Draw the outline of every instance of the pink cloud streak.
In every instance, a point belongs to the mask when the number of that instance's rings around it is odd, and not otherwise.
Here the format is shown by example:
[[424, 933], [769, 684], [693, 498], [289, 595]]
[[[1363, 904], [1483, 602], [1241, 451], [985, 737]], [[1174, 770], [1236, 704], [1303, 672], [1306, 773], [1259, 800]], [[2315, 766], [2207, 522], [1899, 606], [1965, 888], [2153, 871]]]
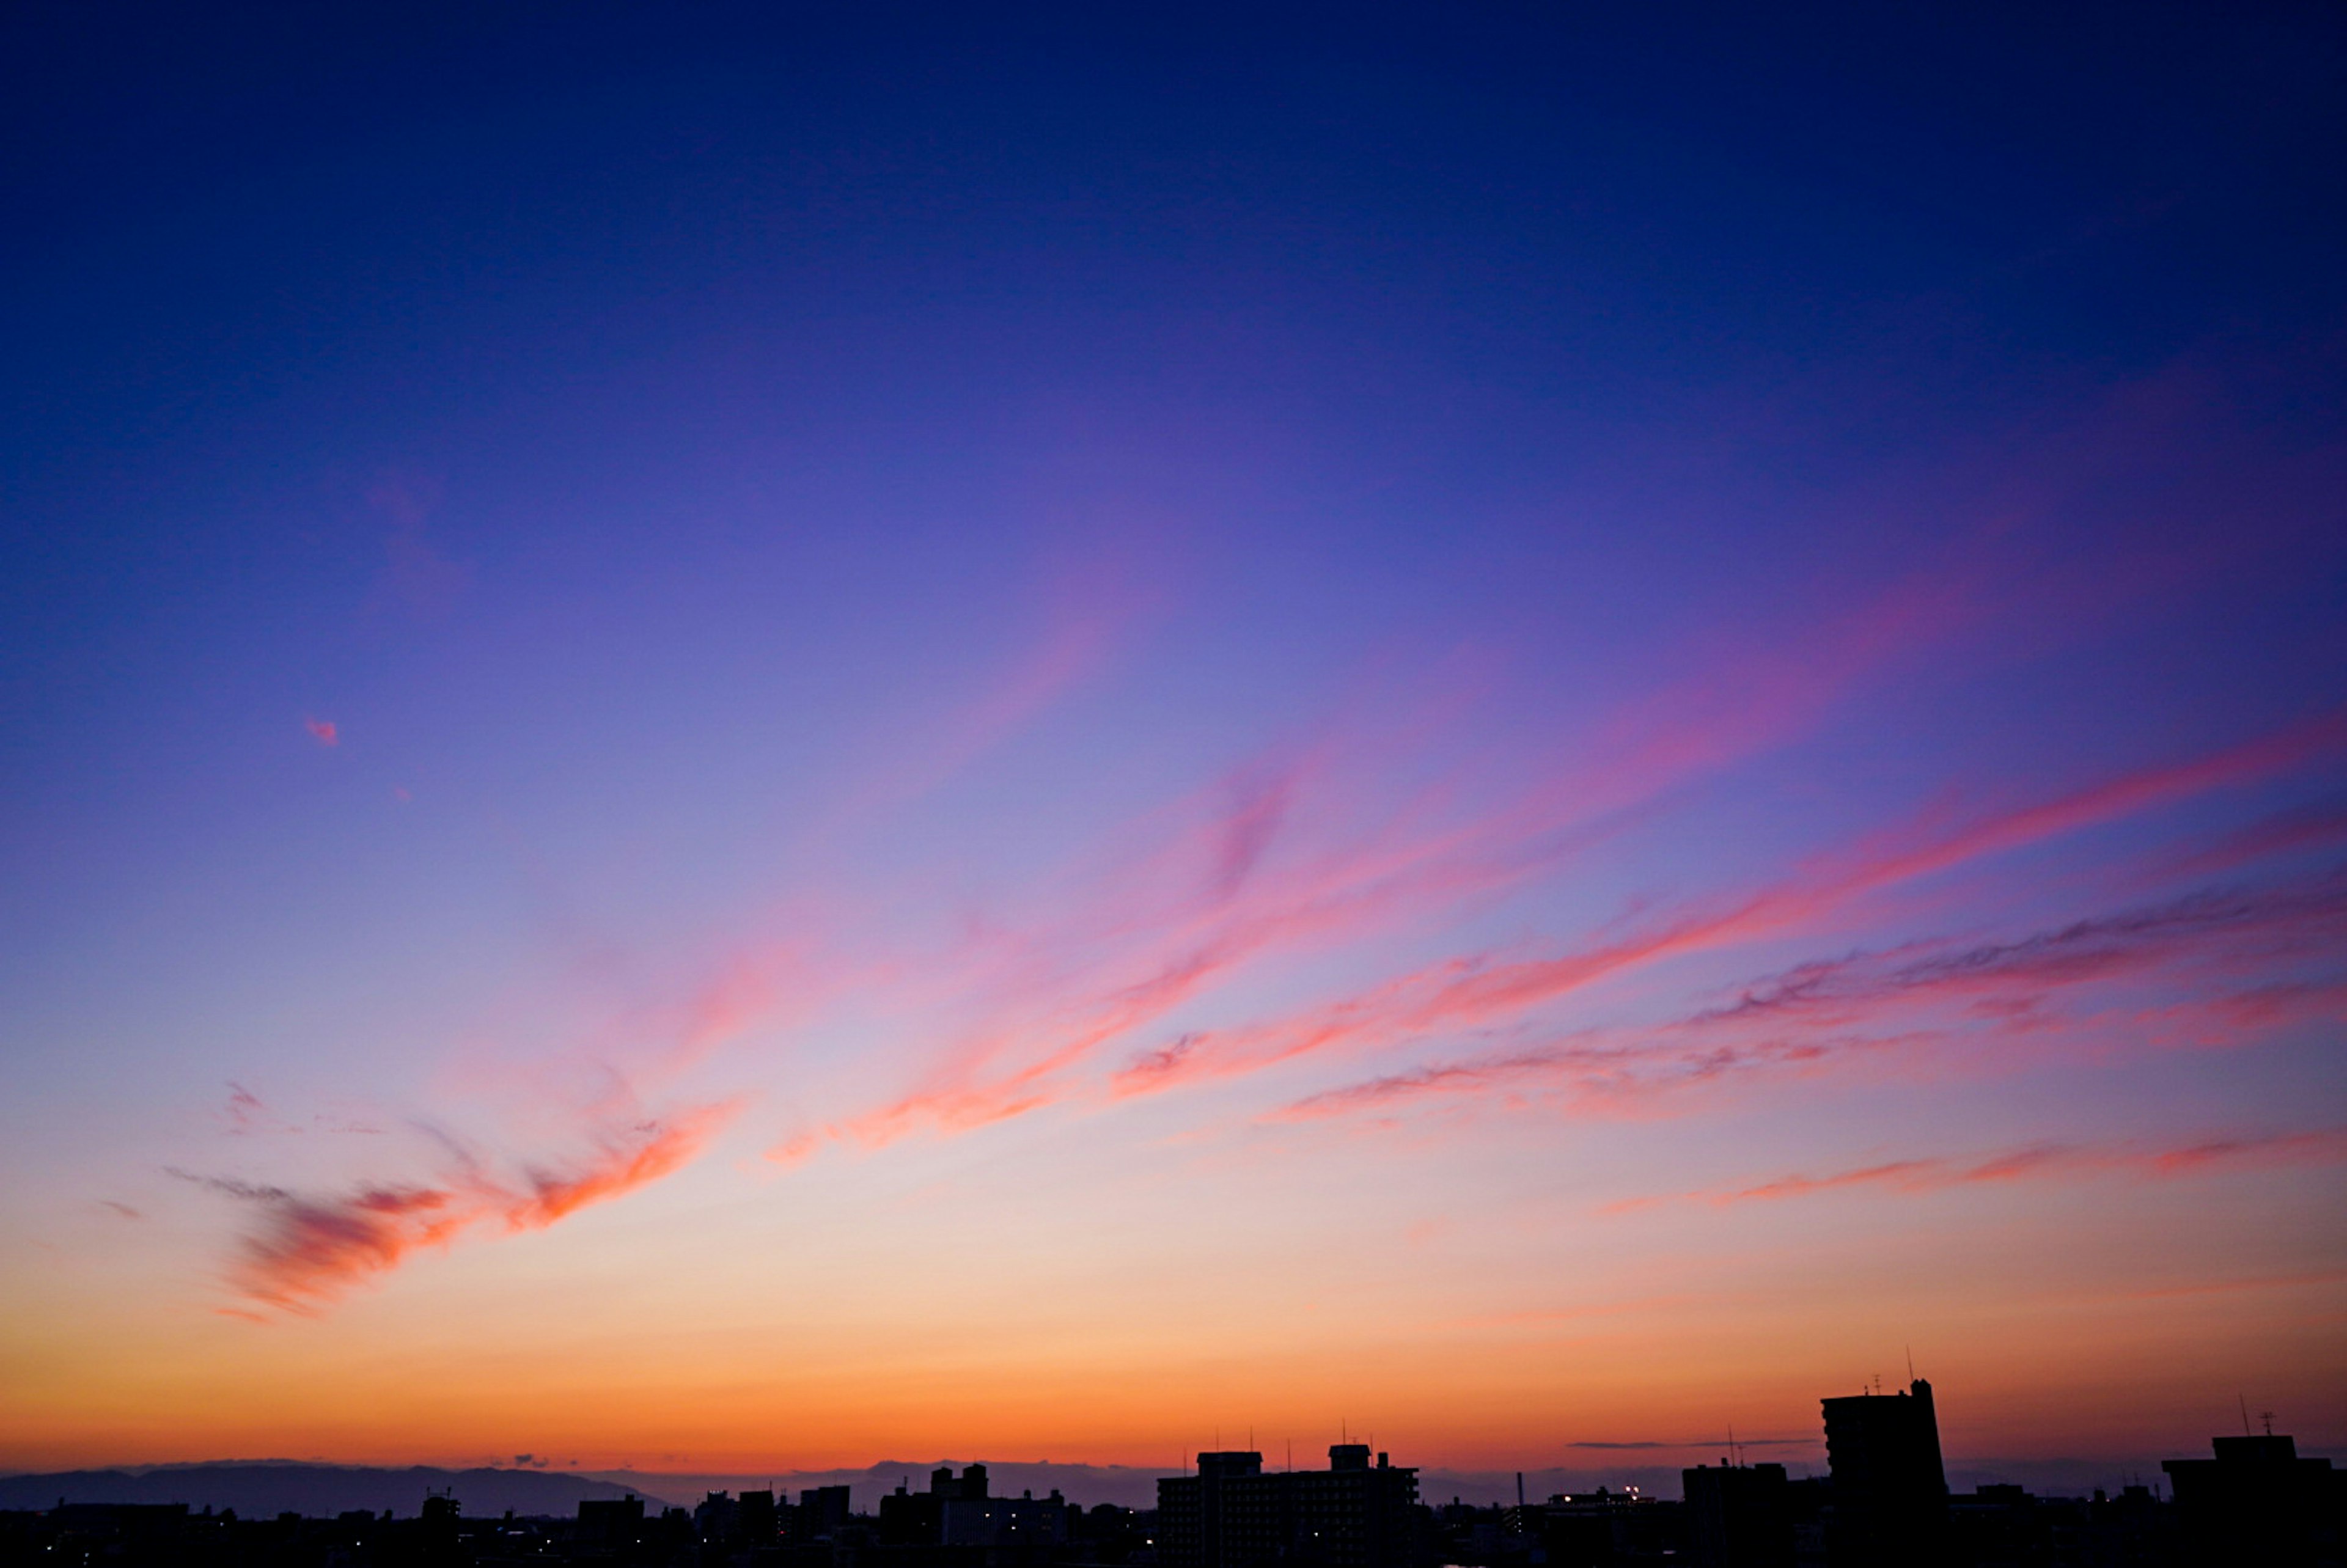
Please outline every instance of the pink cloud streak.
[[469, 1156], [458, 1158], [455, 1171], [432, 1183], [364, 1183], [340, 1197], [313, 1197], [274, 1186], [173, 1173], [258, 1210], [255, 1226], [244, 1238], [230, 1282], [248, 1301], [282, 1312], [313, 1315], [363, 1283], [392, 1271], [420, 1249], [446, 1245], [464, 1231], [488, 1225], [509, 1234], [546, 1228], [589, 1204], [613, 1199], [673, 1173], [691, 1161], [739, 1108], [724, 1102], [698, 1108], [676, 1116], [599, 1129], [585, 1157], [565, 1168], [528, 1167], [518, 1180], [495, 1178]]
[[[1972, 1037], [2027, 1039], [2042, 1055], [2048, 1040], [2118, 1033], [2184, 1045], [2225, 1045], [2295, 1022], [2347, 1016], [2347, 983], [2277, 979], [2271, 965], [2335, 952], [2347, 936], [2347, 879], [2326, 876], [2258, 891], [2193, 897], [1999, 942], [1924, 944], [1800, 965], [1745, 987], [1735, 1001], [1650, 1027], [1585, 1030], [1551, 1043], [1397, 1072], [1311, 1094], [1267, 1114], [1264, 1121], [1296, 1122], [1391, 1110], [1411, 1102], [1530, 1087], [1566, 1089], [1584, 1102], [1622, 1106], [1662, 1092], [1762, 1070], [1807, 1071], [1891, 1051], [1950, 1047]], [[2108, 1006], [2076, 1017], [2047, 1011], [2053, 999], [2146, 977], [2193, 982], [2198, 993], [2166, 1004]]]
[[1385, 1042], [1441, 1030], [1480, 1026], [1516, 1017], [1620, 973], [1672, 957], [1798, 932], [1861, 896], [2209, 790], [2270, 775], [2336, 749], [2347, 739], [2347, 716], [2331, 714], [2188, 763], [2143, 770], [2061, 797], [1989, 816], [1950, 832], [1932, 834], [1917, 826], [1860, 845], [1847, 856], [1816, 862], [1795, 876], [1709, 912], [1688, 912], [1637, 935], [1551, 958], [1495, 964], [1481, 957], [1456, 958], [1288, 1020], [1189, 1041], [1138, 1058], [1118, 1075], [1114, 1091], [1121, 1095], [1153, 1092], [1192, 1079], [1249, 1071], [1335, 1046]]
[[[1559, 771], [1511, 806], [1461, 823], [1446, 820], [1440, 786], [1423, 790], [1349, 841], [1312, 853], [1293, 826], [1299, 815], [1319, 824], [1371, 815], [1330, 744], [1242, 771], [1217, 809], [1190, 811], [1189, 822], [1063, 925], [1029, 933], [1020, 947], [1043, 961], [999, 1000], [1000, 1021], [959, 1040], [913, 1090], [876, 1111], [777, 1144], [774, 1158], [794, 1162], [825, 1137], [876, 1146], [921, 1125], [962, 1131], [1092, 1091], [1070, 1075], [1105, 1047], [1164, 1016], [1245, 966], [1278, 952], [1431, 916], [1550, 869], [1607, 832], [1609, 823], [1706, 772], [1782, 742], [1817, 723], [1830, 705], [1873, 670], [1947, 635], [1973, 613], [1967, 594], [1944, 583], [1903, 585], [1775, 654], [1734, 660], [1625, 709], [1599, 733], [1596, 763]], [[1423, 976], [1337, 1008], [1319, 1028], [1255, 1060], [1234, 1048], [1244, 1036], [1194, 1036], [1144, 1055], [1109, 1080], [1111, 1098], [1149, 1092], [1206, 1070], [1238, 1070], [1317, 1048], [1353, 1033], [1355, 1021]], [[1692, 938], [1676, 929], [1576, 961], [1592, 978]], [[1507, 977], [1460, 970], [1452, 998], [1504, 985]], [[1106, 933], [1112, 949], [1069, 977], [1064, 960]], [[1105, 984], [1083, 978], [1104, 968], [1124, 973]]]
[[1618, 1201], [1599, 1211], [1615, 1215], [1664, 1204], [1691, 1203], [1723, 1208], [1747, 1203], [1802, 1198], [1842, 1190], [1876, 1189], [1919, 1194], [1967, 1186], [2021, 1181], [2077, 1179], [2122, 1173], [2166, 1180], [2219, 1169], [2335, 1163], [2347, 1158], [2347, 1128], [2328, 1128], [2291, 1132], [2218, 1136], [2175, 1147], [2147, 1149], [2129, 1143], [2028, 1145], [1974, 1159], [1928, 1157], [1891, 1161], [1815, 1177], [1796, 1173], [1746, 1186]]

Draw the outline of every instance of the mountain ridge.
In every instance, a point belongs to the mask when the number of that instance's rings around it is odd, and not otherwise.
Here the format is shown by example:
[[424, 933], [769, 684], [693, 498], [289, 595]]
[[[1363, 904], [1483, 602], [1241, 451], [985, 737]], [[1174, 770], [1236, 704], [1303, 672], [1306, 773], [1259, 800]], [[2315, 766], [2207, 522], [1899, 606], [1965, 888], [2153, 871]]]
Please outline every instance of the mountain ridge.
[[360, 1510], [414, 1516], [431, 1491], [452, 1491], [467, 1512], [477, 1515], [573, 1514], [581, 1500], [623, 1498], [632, 1491], [660, 1505], [680, 1501], [642, 1488], [562, 1471], [528, 1468], [481, 1467], [456, 1470], [430, 1466], [388, 1467], [272, 1460], [198, 1461], [0, 1475], [0, 1510], [49, 1509], [59, 1502], [185, 1504], [194, 1511], [232, 1509], [241, 1516], [268, 1516], [288, 1512], [321, 1518]]

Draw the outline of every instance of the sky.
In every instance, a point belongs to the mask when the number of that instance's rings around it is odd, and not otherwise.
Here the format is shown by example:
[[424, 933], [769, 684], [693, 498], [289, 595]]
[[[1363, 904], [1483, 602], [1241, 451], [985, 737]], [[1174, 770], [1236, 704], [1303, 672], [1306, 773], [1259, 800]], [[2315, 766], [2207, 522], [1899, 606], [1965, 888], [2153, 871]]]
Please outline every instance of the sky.
[[0, 112], [0, 1468], [268, 1457], [749, 1474], [947, 1455], [1174, 1469], [1200, 1449], [1370, 1437], [1399, 1462], [1496, 1471], [1707, 1460], [1723, 1437], [1814, 1469], [1820, 1397], [1930, 1377], [1951, 1464], [2145, 1471], [2264, 1409], [2309, 1451], [2347, 1455], [2347, 21], [2333, 6], [1612, 8], [131, 7], [13, 12]]

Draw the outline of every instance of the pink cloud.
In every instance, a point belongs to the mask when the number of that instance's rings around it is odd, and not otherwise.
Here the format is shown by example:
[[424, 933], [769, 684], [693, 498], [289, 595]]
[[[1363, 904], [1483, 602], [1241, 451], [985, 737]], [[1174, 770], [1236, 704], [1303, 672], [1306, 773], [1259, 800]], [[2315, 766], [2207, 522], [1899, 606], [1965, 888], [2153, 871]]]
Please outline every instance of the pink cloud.
[[1855, 860], [1840, 869], [1840, 878], [1850, 892], [1926, 876], [1970, 860], [2113, 821], [2171, 801], [2280, 774], [2347, 747], [2347, 712], [2332, 712], [2187, 763], [2141, 769], [2041, 804], [1992, 815], [1951, 834], [1916, 837], [1911, 835], [1862, 846]]
[[244, 1238], [230, 1280], [240, 1294], [261, 1307], [312, 1315], [361, 1284], [390, 1272], [420, 1249], [445, 1246], [467, 1229], [489, 1224], [509, 1234], [545, 1228], [583, 1207], [621, 1195], [673, 1173], [692, 1159], [737, 1109], [733, 1103], [701, 1107], [679, 1116], [598, 1129], [585, 1156], [564, 1167], [528, 1167], [518, 1181], [497, 1178], [474, 1158], [456, 1150], [451, 1170], [429, 1183], [366, 1183], [338, 1197], [314, 1197], [274, 1186], [173, 1173], [258, 1210], [257, 1225]]
[[267, 1108], [260, 1099], [241, 1084], [231, 1081], [228, 1085], [230, 1091], [223, 1112], [231, 1132], [241, 1133], [249, 1132], [262, 1124], [268, 1117]]
[[2030, 1145], [1970, 1160], [1931, 1157], [1895, 1160], [1814, 1177], [1795, 1173], [1745, 1186], [1616, 1202], [1600, 1212], [1620, 1214], [1672, 1203], [1699, 1203], [1717, 1207], [1806, 1197], [1849, 1189], [1879, 1189], [1921, 1194], [1957, 1187], [2021, 1181], [2077, 1179], [2114, 1174], [2168, 1179], [2223, 1168], [2259, 1168], [2303, 1163], [2329, 1163], [2347, 1159], [2347, 1127], [2216, 1137], [2172, 1148], [2148, 1148], [2131, 1143]]
[[[1697, 1015], [1693, 1022], [1712, 1024], [1801, 1013], [1846, 1024], [1884, 1009], [1942, 1000], [1974, 1001], [1983, 1011], [2009, 1016], [2026, 1011], [2050, 993], [2230, 955], [2259, 960], [2322, 951], [2347, 936], [2347, 884], [2325, 877], [2276, 887], [2188, 897], [2167, 904], [2076, 922], [2016, 939], [1930, 947], [1913, 944], [1891, 954], [1859, 954], [1802, 965], [1745, 988], [1735, 1003]], [[2294, 984], [2283, 995], [2268, 987], [2200, 999], [2223, 1002], [2244, 1020], [2261, 1009], [2268, 1022], [2293, 1014], [2289, 999], [2306, 995], [2307, 987]]]
[[339, 745], [339, 733], [337, 725], [333, 722], [322, 720], [313, 717], [304, 717], [304, 727], [316, 743], [322, 746], [331, 748]]
[[2149, 1300], [2198, 1296], [2301, 1288], [2328, 1286], [2347, 1282], [2347, 1269], [2311, 1271], [2276, 1276], [2240, 1277], [2126, 1292], [2123, 1299]]
[[612, 1198], [667, 1176], [689, 1163], [739, 1111], [737, 1102], [702, 1107], [665, 1122], [651, 1121], [598, 1134], [592, 1154], [581, 1166], [568, 1170], [532, 1169], [528, 1172], [526, 1192], [503, 1206], [500, 1216], [509, 1231], [542, 1228], [586, 1206]]
[[2272, 815], [2226, 836], [2219, 843], [2179, 858], [2160, 868], [2162, 875], [2172, 876], [2211, 876], [2261, 860], [2347, 840], [2347, 804], [2330, 802]]
[[1631, 936], [1550, 958], [1497, 962], [1483, 955], [1452, 959], [1289, 1019], [1186, 1040], [1179, 1050], [1150, 1052], [1129, 1064], [1115, 1081], [1119, 1094], [1153, 1092], [1195, 1078], [1245, 1072], [1337, 1046], [1380, 1044], [1439, 1030], [1479, 1027], [1514, 1018], [1623, 972], [1673, 957], [1802, 931], [1863, 895], [2202, 792], [2270, 775], [2333, 751], [2347, 740], [2347, 715], [2331, 714], [2187, 764], [2142, 770], [2052, 800], [1990, 815], [1948, 831], [1922, 823], [1814, 863], [1781, 882], [1706, 909], [1688, 910]]
[[1561, 1096], [1578, 1112], [1614, 1115], [1654, 1114], [1663, 1098], [1758, 1073], [1811, 1074], [1855, 1059], [1920, 1050], [1944, 1042], [1945, 1035], [1929, 1030], [1870, 1036], [1850, 1033], [1757, 1040], [1735, 1044], [1686, 1043], [1681, 1030], [1667, 1026], [1657, 1030], [1592, 1030], [1554, 1043], [1467, 1061], [1414, 1068], [1309, 1095], [1259, 1117], [1266, 1123], [1304, 1122], [1402, 1109], [1418, 1101], [1501, 1095], [1516, 1103], [1523, 1095]]
[[[1973, 614], [1965, 593], [1942, 582], [1902, 586], [1764, 657], [1723, 658], [1709, 674], [1624, 708], [1592, 747], [1601, 761], [1565, 767], [1504, 808], [1459, 815], [1441, 780], [1387, 799], [1370, 781], [1431, 749], [1422, 735], [1404, 757], [1327, 738], [1296, 753], [1260, 760], [1163, 822], [1142, 825], [1163, 838], [1060, 923], [1021, 932], [1011, 944], [1030, 967], [996, 999], [996, 1021], [962, 1036], [909, 1092], [873, 1112], [824, 1130], [824, 1135], [877, 1145], [920, 1125], [960, 1131], [1096, 1091], [1076, 1070], [1242, 968], [1276, 953], [1450, 915], [1462, 902], [1550, 871], [1609, 832], [1630, 812], [1697, 774], [1783, 741], [1815, 723], [1833, 702], [1881, 666], [1950, 632]], [[1245, 1070], [1349, 1038], [1430, 978], [1420, 975], [1335, 1008], [1317, 1026], [1193, 1035], [1140, 1056], [1104, 1086], [1113, 1098], [1152, 1091], [1202, 1073]], [[1450, 992], [1419, 1004], [1438, 1014], [1481, 989], [1487, 1008], [1512, 981], [1555, 989], [1563, 971], [1478, 974], [1466, 963], [1446, 970]], [[1591, 978], [1697, 938], [1682, 927], [1569, 961]], [[1430, 693], [1428, 714], [1456, 717], [1457, 692]], [[776, 1157], [805, 1158], [800, 1133]], [[1389, 731], [1410, 731], [1410, 720], [1384, 713]]]
[[[2275, 966], [2323, 961], [2347, 940], [2347, 879], [2325, 876], [2257, 890], [2194, 896], [2001, 941], [1921, 943], [1802, 964], [1743, 987], [1735, 1000], [1649, 1027], [1583, 1030], [1547, 1043], [1412, 1068], [1317, 1092], [1267, 1114], [1265, 1121], [1291, 1122], [1393, 1111], [1414, 1102], [1534, 1090], [1595, 1109], [1651, 1102], [1657, 1095], [1761, 1072], [1799, 1072], [2024, 1040], [2035, 1060], [2060, 1045], [2096, 1050], [2112, 1037], [2185, 1048], [2233, 1045], [2293, 1023], [2347, 1017], [2347, 981], [2278, 976]], [[2120, 982], [2188, 987], [2189, 996], [2151, 1002], [2108, 994]]]

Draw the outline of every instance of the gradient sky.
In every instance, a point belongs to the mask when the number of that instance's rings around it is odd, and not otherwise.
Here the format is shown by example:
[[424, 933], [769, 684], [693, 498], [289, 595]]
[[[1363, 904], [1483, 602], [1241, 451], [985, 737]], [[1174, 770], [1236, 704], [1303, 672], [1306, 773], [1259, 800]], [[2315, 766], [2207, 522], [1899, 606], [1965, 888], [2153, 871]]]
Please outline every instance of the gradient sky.
[[1818, 1398], [1916, 1368], [1936, 1381], [1951, 1462], [2194, 1453], [2248, 1400], [2315, 1451], [2347, 1452], [2347, 21], [2335, 7], [1814, 9], [1035, 10], [983, 21], [866, 7], [19, 9], [5, 25], [0, 668], [0, 1466], [260, 1456], [758, 1471], [941, 1454], [1161, 1465], [1245, 1431], [1316, 1454], [1345, 1423], [1410, 1463], [1542, 1468], [1619, 1441], [1706, 1459], [1727, 1428], [1814, 1460]]

